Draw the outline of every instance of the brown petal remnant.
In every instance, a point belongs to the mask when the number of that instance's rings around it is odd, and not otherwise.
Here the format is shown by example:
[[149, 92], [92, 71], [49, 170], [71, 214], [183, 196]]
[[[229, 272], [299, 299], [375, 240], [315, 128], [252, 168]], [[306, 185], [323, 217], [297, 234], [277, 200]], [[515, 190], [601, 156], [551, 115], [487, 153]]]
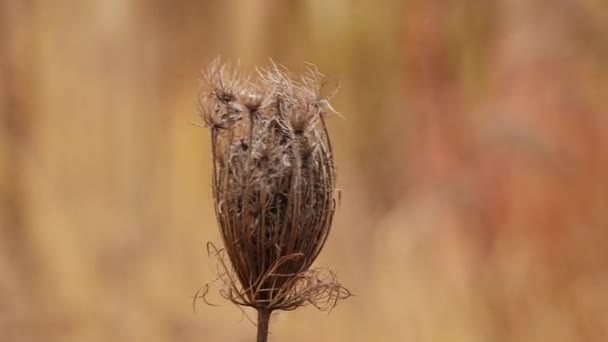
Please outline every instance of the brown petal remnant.
[[[258, 70], [257, 79], [253, 82], [240, 76], [230, 65], [214, 61], [204, 73], [205, 87], [199, 98], [199, 110], [206, 126], [210, 127], [213, 162], [212, 184], [216, 215], [224, 245], [223, 250], [209, 244], [209, 253], [218, 259], [218, 281], [221, 295], [238, 305], [255, 308], [258, 313], [258, 341], [266, 341], [269, 315], [276, 310], [292, 310], [309, 303], [322, 310], [330, 309], [340, 300], [350, 296], [350, 292], [338, 283], [332, 271], [310, 268], [322, 249], [329, 234], [336, 205], [334, 196], [336, 177], [330, 140], [325, 122], [328, 112], [330, 98], [321, 98], [321, 82], [324, 76], [311, 65], [303, 77], [296, 79], [283, 68], [273, 64], [271, 68]], [[204, 287], [203, 296], [207, 293], [208, 287]]]

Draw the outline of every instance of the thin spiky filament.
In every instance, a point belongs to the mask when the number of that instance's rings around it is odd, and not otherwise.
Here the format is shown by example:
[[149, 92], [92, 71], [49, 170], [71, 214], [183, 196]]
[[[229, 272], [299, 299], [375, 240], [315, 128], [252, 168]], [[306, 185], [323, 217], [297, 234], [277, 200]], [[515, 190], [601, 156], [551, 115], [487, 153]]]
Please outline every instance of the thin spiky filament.
[[[312, 304], [320, 308], [331, 307], [337, 300], [350, 296], [349, 292], [336, 282], [333, 274], [309, 269], [326, 242], [331, 226], [336, 204], [334, 197], [336, 177], [330, 141], [324, 118], [328, 114], [329, 102], [320, 96], [322, 75], [312, 66], [302, 78], [297, 80], [284, 69], [277, 66], [258, 70], [258, 81], [254, 83], [244, 80], [231, 68], [216, 61], [210, 66], [205, 75], [207, 89], [201, 94], [200, 109], [204, 121], [211, 129], [211, 141], [213, 157], [213, 191], [216, 214], [225, 248], [214, 252], [221, 260], [221, 278], [228, 289], [221, 293], [237, 304], [267, 310], [291, 310], [306, 304]], [[222, 255], [227, 255], [231, 267], [223, 260]]]

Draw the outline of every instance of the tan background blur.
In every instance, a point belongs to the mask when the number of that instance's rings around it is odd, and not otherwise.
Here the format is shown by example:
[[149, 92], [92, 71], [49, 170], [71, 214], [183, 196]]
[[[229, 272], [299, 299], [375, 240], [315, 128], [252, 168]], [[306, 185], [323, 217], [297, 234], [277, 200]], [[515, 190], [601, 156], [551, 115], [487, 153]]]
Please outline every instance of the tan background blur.
[[297, 71], [307, 62], [315, 62], [324, 73], [338, 77], [344, 86], [333, 105], [346, 119], [331, 119], [343, 198], [330, 239], [317, 265], [330, 267], [356, 296], [342, 303], [328, 316], [309, 307], [278, 315], [271, 321], [271, 341], [608, 341], [608, 3], [604, 0], [326, 1], [174, 1], [114, 0], [84, 1], [0, 0], [0, 341], [253, 341], [255, 327], [234, 307], [217, 296], [211, 298], [221, 307], [199, 305], [196, 313], [191, 308], [192, 295], [215, 274], [203, 248], [206, 241], [220, 242], [211, 202], [208, 131], [190, 124], [198, 120], [195, 107], [200, 70], [219, 54], [250, 71], [272, 59]]

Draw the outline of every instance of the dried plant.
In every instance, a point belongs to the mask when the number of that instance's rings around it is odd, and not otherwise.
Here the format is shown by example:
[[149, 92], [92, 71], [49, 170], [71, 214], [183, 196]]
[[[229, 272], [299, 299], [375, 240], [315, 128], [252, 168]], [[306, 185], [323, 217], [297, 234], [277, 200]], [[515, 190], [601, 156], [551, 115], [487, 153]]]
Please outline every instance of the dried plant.
[[[209, 244], [209, 252], [218, 259], [218, 281], [221, 295], [236, 304], [256, 309], [258, 314], [258, 341], [266, 341], [270, 314], [276, 310], [292, 310], [309, 303], [322, 310], [330, 309], [340, 300], [350, 296], [350, 292], [338, 283], [330, 270], [310, 268], [322, 249], [329, 234], [336, 205], [335, 192], [336, 176], [331, 145], [325, 121], [327, 115], [334, 112], [329, 103], [335, 92], [326, 98], [320, 97], [323, 77], [313, 65], [297, 80], [283, 68], [273, 64], [271, 68], [258, 70], [255, 82], [243, 77], [229, 65], [214, 61], [204, 73], [205, 87], [199, 97], [199, 110], [206, 126], [210, 128], [213, 163], [212, 183], [216, 214], [224, 246], [223, 250]], [[208, 286], [203, 288], [203, 297], [207, 292]]]

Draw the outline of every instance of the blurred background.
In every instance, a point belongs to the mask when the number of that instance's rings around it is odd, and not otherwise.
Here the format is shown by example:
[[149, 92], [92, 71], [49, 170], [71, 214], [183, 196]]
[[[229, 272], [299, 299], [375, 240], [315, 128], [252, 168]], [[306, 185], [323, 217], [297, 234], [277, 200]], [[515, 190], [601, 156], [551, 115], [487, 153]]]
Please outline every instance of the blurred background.
[[356, 296], [341, 303], [328, 315], [309, 307], [273, 316], [270, 341], [608, 341], [608, 3], [604, 0], [289, 1], [267, 0], [191, 1], [127, 0], [84, 1], [0, 0], [0, 341], [253, 341], [255, 328], [238, 309], [215, 294], [210, 297], [218, 308], [199, 302], [195, 313], [191, 298], [204, 283], [215, 279], [215, 268], [206, 255], [205, 242], [220, 242], [210, 194], [209, 131], [190, 124], [198, 121], [196, 102], [201, 70], [216, 57], [239, 62], [246, 73], [273, 60], [299, 73], [309, 61], [343, 83], [333, 105], [345, 117], [330, 119], [342, 198], [330, 239], [316, 265], [330, 267]]

